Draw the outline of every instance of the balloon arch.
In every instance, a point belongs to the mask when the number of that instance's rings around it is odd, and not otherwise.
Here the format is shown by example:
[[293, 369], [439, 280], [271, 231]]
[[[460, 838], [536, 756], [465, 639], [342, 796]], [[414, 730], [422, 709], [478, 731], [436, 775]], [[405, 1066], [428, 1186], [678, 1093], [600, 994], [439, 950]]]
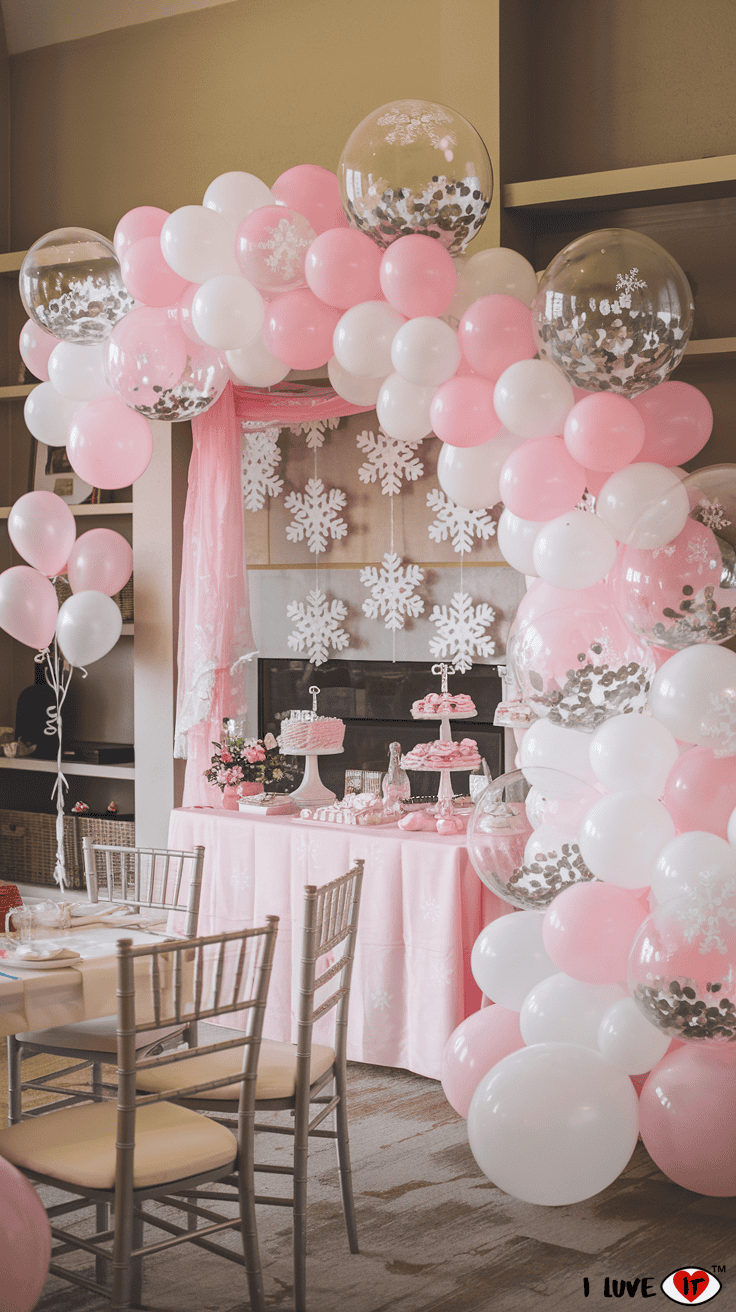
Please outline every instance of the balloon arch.
[[[65, 446], [75, 473], [97, 488], [123, 488], [144, 472], [152, 454], [149, 420], [185, 421], [208, 411], [230, 383], [266, 400], [292, 370], [327, 369], [335, 411], [374, 407], [388, 437], [442, 439], [438, 478], [448, 497], [471, 510], [504, 503], [497, 534], [502, 554], [529, 584], [509, 635], [508, 661], [518, 689], [518, 769], [491, 784], [477, 808], [467, 842], [478, 876], [516, 910], [485, 928], [472, 952], [475, 979], [495, 1005], [464, 1021], [446, 1047], [443, 1083], [450, 1103], [467, 1118], [470, 1143], [479, 1165], [501, 1189], [536, 1204], [568, 1204], [598, 1193], [623, 1171], [640, 1131], [654, 1160], [677, 1184], [712, 1195], [736, 1194], [736, 948], [736, 654], [719, 645], [736, 635], [736, 470], [732, 465], [684, 473], [708, 440], [714, 419], [705, 395], [671, 378], [693, 330], [693, 301], [686, 277], [666, 251], [638, 232], [615, 229], [589, 233], [560, 252], [540, 278], [517, 252], [501, 248], [465, 254], [490, 208], [493, 175], [485, 146], [471, 125], [444, 105], [401, 100], [376, 110], [351, 133], [336, 173], [308, 164], [290, 168], [270, 186], [246, 172], [228, 172], [211, 182], [200, 206], [135, 208], [120, 219], [112, 243], [90, 230], [64, 229], [41, 237], [24, 258], [19, 287], [29, 318], [20, 339], [22, 359], [41, 383], [26, 400], [26, 426], [40, 442]], [[0, 574], [0, 625], [48, 664], [59, 716], [70, 673], [109, 652], [120, 634], [120, 612], [111, 599], [131, 573], [130, 547], [104, 528], [77, 536], [73, 515], [61, 498], [40, 490], [19, 498], [9, 513], [9, 537], [26, 563]], [[59, 609], [52, 578], [66, 571], [73, 593]]]

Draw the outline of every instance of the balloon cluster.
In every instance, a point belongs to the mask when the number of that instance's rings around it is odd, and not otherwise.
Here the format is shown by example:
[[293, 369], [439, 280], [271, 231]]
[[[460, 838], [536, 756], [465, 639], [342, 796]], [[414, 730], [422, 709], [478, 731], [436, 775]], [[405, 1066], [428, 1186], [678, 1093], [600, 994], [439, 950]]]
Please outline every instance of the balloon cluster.
[[[603, 1190], [625, 1167], [639, 1132], [660, 1169], [684, 1187], [716, 1195], [736, 1193], [736, 724], [736, 654], [718, 645], [736, 634], [736, 468], [724, 465], [687, 474], [679, 467], [703, 449], [714, 423], [708, 401], [695, 387], [669, 379], [693, 325], [691, 299], [684, 276], [664, 250], [637, 233], [596, 232], [571, 244], [544, 273], [530, 310], [538, 359], [520, 357], [499, 375], [492, 393], [498, 433], [471, 445], [471, 460], [441, 454], [445, 490], [463, 504], [477, 506], [483, 478], [504, 503], [497, 539], [507, 561], [527, 576], [527, 590], [512, 624], [507, 657], [519, 700], [516, 768], [483, 793], [468, 831], [469, 854], [481, 881], [516, 910], [485, 927], [473, 948], [473, 976], [493, 1005], [462, 1023], [444, 1050], [443, 1082], [449, 1101], [468, 1121], [469, 1142], [479, 1164], [496, 1184], [528, 1202], [573, 1203]], [[701, 1098], [719, 1120], [720, 1134], [711, 1139], [698, 1105]]]

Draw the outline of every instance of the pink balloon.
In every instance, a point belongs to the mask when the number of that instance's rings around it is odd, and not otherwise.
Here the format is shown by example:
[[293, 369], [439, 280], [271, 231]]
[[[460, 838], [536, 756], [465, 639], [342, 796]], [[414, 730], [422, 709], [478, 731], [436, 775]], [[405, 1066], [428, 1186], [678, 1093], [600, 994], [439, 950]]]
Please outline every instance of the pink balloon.
[[386, 298], [395, 308], [408, 317], [442, 315], [449, 306], [455, 290], [457, 274], [452, 258], [439, 241], [425, 235], [415, 234], [398, 238], [384, 252], [380, 266], [380, 286]]
[[197, 333], [192, 324], [192, 302], [201, 284], [189, 283], [175, 305], [169, 306], [169, 315], [172, 321], [178, 325], [181, 330], [189, 340], [200, 346], [206, 345]]
[[543, 927], [543, 940], [546, 951], [558, 968], [573, 978], [588, 983], [615, 983], [626, 979], [628, 954], [635, 934], [648, 913], [630, 890], [600, 881], [574, 884], [558, 894], [545, 913]]
[[164, 223], [169, 216], [169, 212], [154, 206], [141, 206], [128, 211], [118, 222], [113, 239], [113, 246], [120, 262], [127, 249], [135, 243], [147, 237], [159, 237]]
[[520, 1028], [520, 1014], [497, 1004], [491, 1004], [465, 1019], [453, 1032], [448, 1040], [443, 1053], [441, 1071], [441, 1083], [447, 1100], [459, 1115], [467, 1117], [469, 1106], [478, 1084], [499, 1060], [524, 1046]]
[[472, 369], [495, 382], [507, 367], [519, 360], [533, 358], [537, 351], [530, 309], [515, 297], [501, 294], [493, 294], [478, 298], [465, 312], [460, 321], [458, 332], [459, 342], [466, 361]]
[[42, 574], [51, 577], [60, 573], [64, 568], [76, 537], [76, 524], [73, 513], [65, 502], [53, 492], [40, 490], [27, 493], [15, 502], [8, 516], [8, 530], [11, 541], [21, 557]]
[[333, 355], [333, 334], [341, 315], [341, 310], [326, 305], [306, 287], [276, 297], [267, 309], [262, 334], [263, 342], [272, 355], [292, 369], [307, 370], [326, 364]]
[[29, 318], [21, 331], [19, 339], [19, 349], [22, 360], [33, 376], [42, 382], [49, 381], [48, 361], [51, 353], [59, 343], [59, 339], [47, 332]]
[[83, 533], [75, 542], [68, 560], [67, 573], [72, 592], [97, 591], [112, 597], [123, 588], [130, 578], [133, 567], [133, 554], [131, 546], [121, 534], [105, 528], [98, 528]]
[[658, 463], [669, 466], [681, 465], [699, 453], [707, 442], [713, 427], [713, 412], [708, 400], [699, 389], [683, 381], [667, 381], [635, 397], [632, 402], [644, 421], [645, 431], [644, 443], [637, 457], [638, 461]]
[[108, 339], [106, 347], [106, 366], [108, 379], [115, 392], [130, 406], [154, 406], [158, 395], [178, 382], [185, 369], [188, 352], [186, 339], [165, 308], [142, 306], [131, 311], [115, 325]]
[[571, 590], [557, 588], [543, 580], [539, 579], [534, 581], [519, 602], [513, 622], [514, 631], [550, 612], [568, 609], [589, 609], [591, 606], [604, 609], [611, 606], [611, 602], [605, 582], [598, 583], [587, 589], [581, 590]]
[[337, 176], [321, 166], [304, 164], [292, 167], [280, 175], [271, 187], [271, 192], [275, 198], [307, 219], [317, 235], [331, 228], [348, 227], [349, 223], [341, 204]]
[[351, 228], [334, 228], [321, 233], [311, 244], [305, 257], [305, 274], [308, 285], [314, 294], [328, 305], [345, 309], [360, 303], [377, 299], [381, 294], [379, 273], [381, 262], [381, 250], [368, 235]]
[[613, 472], [623, 468], [636, 459], [643, 446], [645, 433], [644, 422], [633, 402], [620, 395], [602, 392], [588, 396], [577, 402], [568, 413], [563, 429], [565, 443], [570, 454], [576, 462], [593, 471]]
[[502, 427], [493, 406], [493, 383], [478, 375], [456, 375], [437, 389], [431, 404], [430, 415], [433, 430], [437, 437], [452, 446], [469, 447], [480, 445], [495, 436]]
[[501, 499], [511, 512], [524, 520], [547, 521], [571, 510], [582, 497], [586, 484], [585, 470], [571, 457], [562, 437], [548, 437], [524, 442], [511, 453], [501, 470], [499, 481]]
[[728, 820], [736, 805], [736, 761], [733, 756], [716, 757], [710, 748], [695, 746], [684, 752], [674, 765], [667, 779], [662, 801], [674, 822], [678, 832], [706, 831], [727, 839]]
[[67, 441], [67, 455], [73, 468], [81, 478], [95, 487], [109, 489], [124, 487], [133, 482], [143, 474], [150, 461], [153, 449], [152, 433], [147, 420], [124, 404], [117, 396], [97, 398], [80, 409], [72, 420]]
[[736, 1194], [736, 1069], [732, 1063], [684, 1045], [673, 1052], [668, 1052], [649, 1074], [640, 1094], [640, 1131], [646, 1149], [660, 1170], [679, 1186], [707, 1196], [728, 1197]]
[[158, 235], [140, 239], [127, 248], [121, 260], [121, 273], [126, 287], [133, 297], [147, 306], [156, 307], [168, 306], [179, 299], [190, 284], [174, 272], [164, 260]]
[[55, 589], [49, 579], [28, 565], [22, 565], [9, 568], [0, 574], [0, 627], [18, 641], [37, 650], [44, 650], [54, 638], [58, 612], [58, 601]]
[[15, 1167], [4, 1158], [0, 1158], [0, 1209], [3, 1219], [0, 1231], [0, 1270], [2, 1274], [2, 1312], [30, 1312], [35, 1307], [43, 1289], [50, 1260], [52, 1239], [49, 1221], [44, 1207], [35, 1189]]

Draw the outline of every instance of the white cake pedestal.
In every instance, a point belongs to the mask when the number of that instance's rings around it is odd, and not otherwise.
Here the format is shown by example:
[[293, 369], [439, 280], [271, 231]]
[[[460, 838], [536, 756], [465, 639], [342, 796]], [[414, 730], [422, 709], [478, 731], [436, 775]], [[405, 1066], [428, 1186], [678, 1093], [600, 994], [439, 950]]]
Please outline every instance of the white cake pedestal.
[[343, 747], [327, 749], [308, 749], [288, 752], [282, 749], [283, 755], [305, 756], [305, 772], [301, 784], [289, 795], [297, 806], [326, 805], [336, 800], [336, 794], [329, 789], [322, 783], [319, 773], [318, 758], [322, 755], [343, 754]]

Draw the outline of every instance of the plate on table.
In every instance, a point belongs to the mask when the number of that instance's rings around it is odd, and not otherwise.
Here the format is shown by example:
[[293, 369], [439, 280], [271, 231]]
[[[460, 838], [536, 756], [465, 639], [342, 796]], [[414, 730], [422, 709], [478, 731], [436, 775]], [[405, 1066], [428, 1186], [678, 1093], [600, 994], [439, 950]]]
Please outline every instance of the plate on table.
[[34, 959], [15, 953], [10, 954], [4, 959], [19, 969], [39, 969], [43, 970], [60, 969], [73, 965], [81, 959], [81, 954], [68, 948], [57, 955]]

